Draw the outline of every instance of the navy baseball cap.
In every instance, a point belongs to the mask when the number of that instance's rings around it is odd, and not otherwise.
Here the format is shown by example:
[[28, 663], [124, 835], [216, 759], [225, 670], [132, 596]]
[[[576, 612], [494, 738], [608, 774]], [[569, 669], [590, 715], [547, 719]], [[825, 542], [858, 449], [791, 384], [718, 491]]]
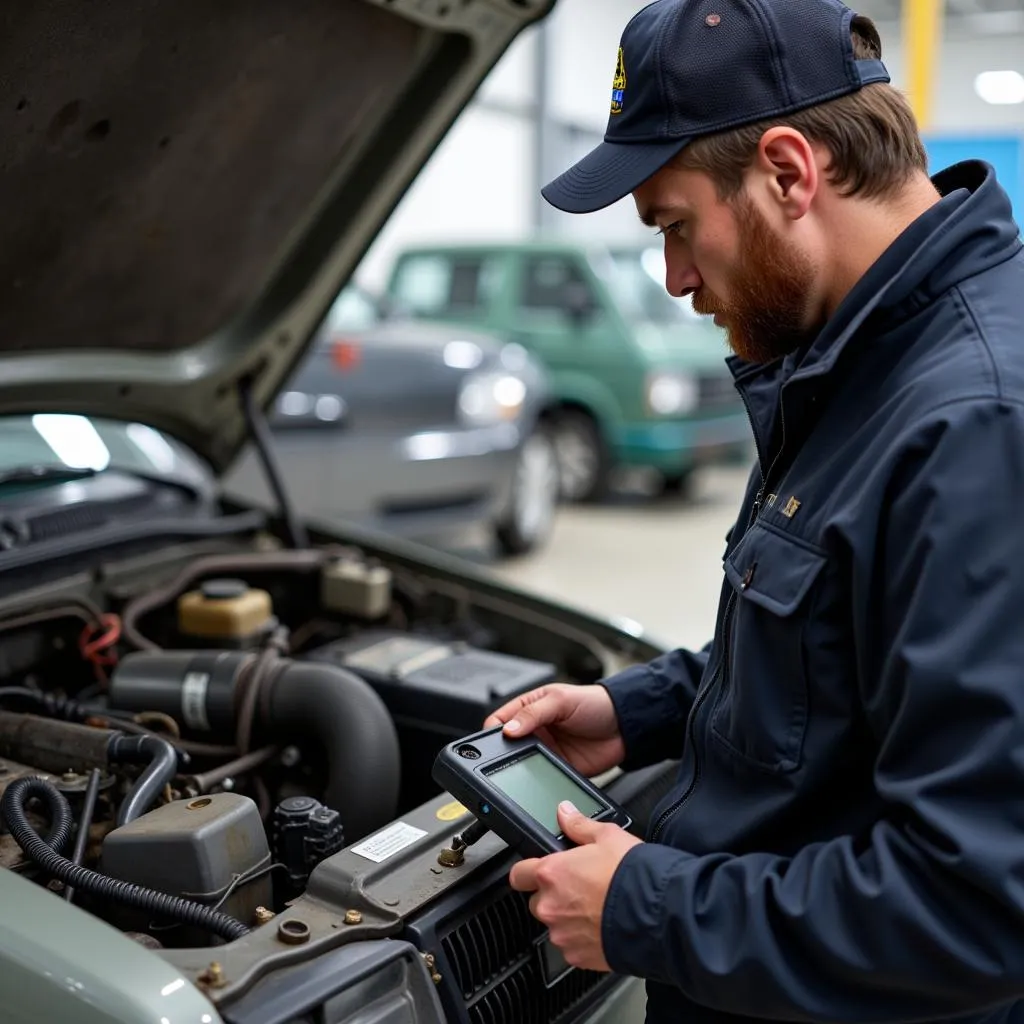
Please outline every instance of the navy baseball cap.
[[656, 0], [635, 15], [622, 33], [614, 74], [609, 119], [603, 143], [541, 190], [548, 203], [568, 213], [590, 213], [617, 202], [642, 184], [696, 138], [791, 113], [855, 92], [868, 83], [891, 81], [882, 60], [855, 60], [850, 29], [855, 13], [837, 0]]

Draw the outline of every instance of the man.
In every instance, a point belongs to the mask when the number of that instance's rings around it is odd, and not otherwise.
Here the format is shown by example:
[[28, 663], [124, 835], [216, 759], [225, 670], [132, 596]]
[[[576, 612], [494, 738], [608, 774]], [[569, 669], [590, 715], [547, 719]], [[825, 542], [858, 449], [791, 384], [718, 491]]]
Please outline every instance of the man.
[[550, 203], [570, 212], [594, 211], [631, 193], [642, 219], [664, 236], [668, 290], [724, 326], [736, 355], [729, 360], [751, 419], [760, 457], [725, 548], [722, 594], [714, 641], [698, 654], [679, 650], [594, 686], [547, 686], [505, 706], [487, 721], [516, 736], [536, 731], [584, 772], [681, 758], [676, 788], [655, 811], [646, 842], [562, 808], [559, 821], [578, 848], [515, 865], [510, 878], [571, 964], [647, 978], [648, 1021], [1024, 1021], [1024, 253], [1007, 197], [986, 164], [967, 161], [930, 178], [912, 113], [889, 81], [875, 28], [833, 0], [660, 0], [635, 15], [622, 36], [606, 141], [543, 191]]

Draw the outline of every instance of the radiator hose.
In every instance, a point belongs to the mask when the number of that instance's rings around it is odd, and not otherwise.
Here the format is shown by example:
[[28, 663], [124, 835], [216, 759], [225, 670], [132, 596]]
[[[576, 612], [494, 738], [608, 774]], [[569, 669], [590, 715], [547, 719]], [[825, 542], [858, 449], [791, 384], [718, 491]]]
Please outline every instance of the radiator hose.
[[133, 821], [148, 811], [158, 798], [162, 790], [177, 775], [179, 764], [179, 754], [170, 742], [154, 735], [131, 735], [115, 734], [111, 739], [108, 749], [108, 763], [134, 764], [147, 763], [145, 768], [120, 806], [116, 822], [118, 827]]
[[[48, 874], [81, 891], [207, 930], [229, 942], [247, 935], [251, 929], [235, 918], [197, 903], [109, 877], [74, 863], [61, 855], [71, 834], [72, 816], [67, 800], [53, 784], [39, 777], [21, 777], [8, 785], [0, 802], [0, 811], [13, 837], [28, 857]], [[25, 812], [26, 803], [33, 797], [41, 799], [50, 811], [52, 824], [49, 838], [45, 841], [36, 833]]]

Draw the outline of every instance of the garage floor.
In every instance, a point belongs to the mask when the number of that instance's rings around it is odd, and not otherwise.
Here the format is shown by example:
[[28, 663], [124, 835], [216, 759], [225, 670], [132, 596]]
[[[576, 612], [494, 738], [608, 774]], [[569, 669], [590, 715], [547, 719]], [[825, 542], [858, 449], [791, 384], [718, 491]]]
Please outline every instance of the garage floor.
[[547, 548], [535, 557], [493, 565], [492, 572], [517, 585], [610, 617], [622, 616], [640, 623], [656, 640], [672, 646], [700, 647], [711, 639], [722, 578], [721, 558], [725, 545], [725, 535], [734, 520], [748, 474], [747, 468], [708, 469], [696, 482], [693, 496], [686, 499], [654, 499], [642, 494], [625, 494], [603, 507], [564, 507]]

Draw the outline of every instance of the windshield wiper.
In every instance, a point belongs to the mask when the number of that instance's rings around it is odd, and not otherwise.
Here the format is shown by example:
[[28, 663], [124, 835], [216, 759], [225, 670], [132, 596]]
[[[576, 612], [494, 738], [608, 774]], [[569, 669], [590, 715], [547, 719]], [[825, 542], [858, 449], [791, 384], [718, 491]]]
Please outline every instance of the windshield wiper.
[[28, 483], [40, 481], [69, 480], [74, 480], [92, 477], [97, 475], [97, 470], [90, 468], [83, 468], [42, 464], [17, 467], [13, 469], [0, 471], [0, 484], [11, 483]]

